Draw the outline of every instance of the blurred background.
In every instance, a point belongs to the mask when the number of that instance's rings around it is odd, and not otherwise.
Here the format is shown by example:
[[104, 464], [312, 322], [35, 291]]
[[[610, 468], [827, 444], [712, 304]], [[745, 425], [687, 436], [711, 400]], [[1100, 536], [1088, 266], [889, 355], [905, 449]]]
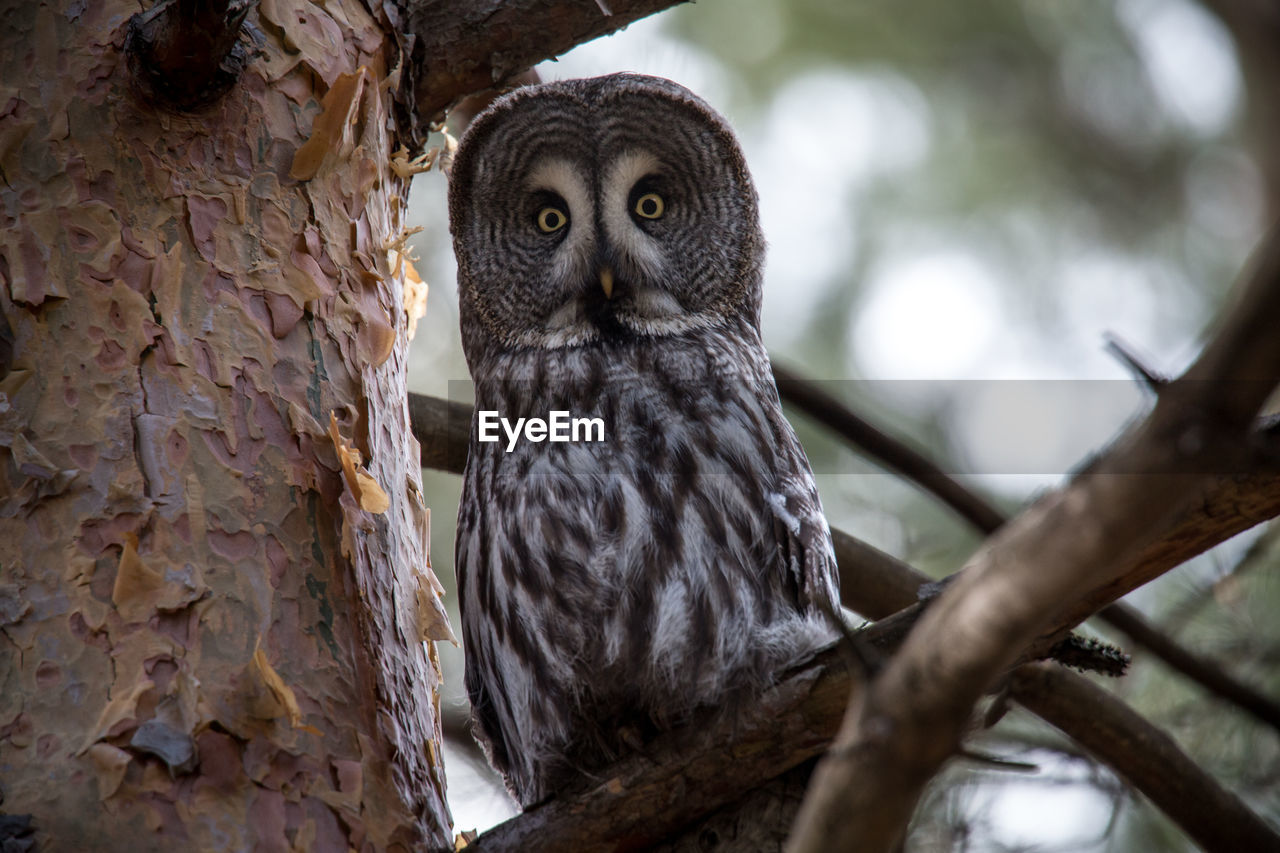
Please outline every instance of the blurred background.
[[[544, 81], [630, 70], [672, 78], [699, 93], [736, 127], [758, 186], [768, 248], [763, 333], [774, 360], [816, 379], [860, 413], [919, 448], [1009, 513], [1057, 483], [1150, 403], [1125, 367], [1103, 348], [1111, 333], [1156, 370], [1172, 375], [1187, 365], [1269, 220], [1267, 173], [1255, 140], [1270, 93], [1250, 101], [1245, 81], [1254, 70], [1216, 13], [1189, 0], [969, 0], [859, 0], [707, 0], [675, 8], [537, 67]], [[1055, 730], [1017, 710], [977, 746], [1037, 766], [1035, 774], [1002, 772], [956, 764], [936, 781], [917, 818], [908, 850], [1195, 850], [1162, 815]], [[1134, 592], [1128, 599], [1167, 632], [1272, 696], [1280, 695], [1280, 596], [1272, 534], [1263, 526]], [[943, 506], [793, 414], [816, 472], [830, 523], [938, 577], [959, 569], [981, 538]], [[1130, 676], [1110, 685], [1271, 822], [1280, 821], [1280, 736], [1138, 652]], [[410, 202], [419, 272], [431, 287], [427, 313], [413, 344], [410, 384], [419, 393], [466, 398], [443, 175], [416, 177]], [[458, 829], [485, 828], [516, 812], [466, 734], [461, 650], [440, 649], [448, 685], [441, 708], [455, 737], [446, 750], [451, 806]], [[459, 477], [428, 470], [423, 481], [433, 513], [432, 563], [450, 588]]]

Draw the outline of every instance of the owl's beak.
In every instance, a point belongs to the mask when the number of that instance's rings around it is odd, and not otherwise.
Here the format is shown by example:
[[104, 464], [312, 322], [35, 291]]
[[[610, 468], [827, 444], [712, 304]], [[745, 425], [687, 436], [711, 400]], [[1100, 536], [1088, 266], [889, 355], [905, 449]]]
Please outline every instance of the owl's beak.
[[612, 298], [614, 286], [614, 279], [612, 271], [607, 267], [601, 267], [599, 274], [599, 280], [607, 300]]

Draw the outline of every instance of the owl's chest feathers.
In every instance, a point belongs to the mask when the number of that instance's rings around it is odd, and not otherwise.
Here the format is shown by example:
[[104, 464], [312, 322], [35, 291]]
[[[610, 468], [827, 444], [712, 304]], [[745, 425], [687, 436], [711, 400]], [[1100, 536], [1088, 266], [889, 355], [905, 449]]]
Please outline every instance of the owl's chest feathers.
[[477, 517], [463, 521], [460, 530], [484, 554], [468, 559], [467, 606], [489, 606], [504, 614], [513, 654], [562, 664], [545, 668], [547, 678], [567, 684], [583, 669], [627, 668], [629, 698], [641, 704], [659, 702], [675, 681], [694, 686], [690, 700], [710, 700], [734, 671], [768, 669], [758, 657], [777, 651], [769, 638], [803, 617], [788, 584], [770, 507], [786, 442], [772, 387], [756, 368], [746, 375], [718, 370], [717, 353], [701, 347], [691, 351], [702, 359], [669, 357], [642, 362], [640, 353], [614, 352], [612, 360], [573, 350], [544, 365], [524, 363], [503, 373], [512, 380], [476, 382], [477, 409], [494, 408], [507, 417], [543, 417], [556, 410], [604, 420], [605, 441], [588, 443], [516, 442], [509, 452], [503, 444], [478, 442], [473, 431], [466, 486], [474, 494]]

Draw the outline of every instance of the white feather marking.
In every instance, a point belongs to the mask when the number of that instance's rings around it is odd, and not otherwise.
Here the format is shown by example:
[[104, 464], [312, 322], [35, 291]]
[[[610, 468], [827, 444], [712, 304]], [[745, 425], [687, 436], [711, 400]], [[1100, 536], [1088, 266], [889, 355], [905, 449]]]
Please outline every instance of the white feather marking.
[[556, 264], [551, 274], [554, 284], [562, 288], [571, 288], [589, 272], [588, 267], [595, 243], [594, 224], [594, 208], [586, 179], [570, 161], [559, 159], [548, 159], [539, 162], [530, 172], [525, 186], [532, 191], [549, 191], [558, 194], [568, 204], [569, 230], [556, 252]]
[[629, 200], [632, 187], [642, 178], [657, 171], [660, 163], [653, 154], [645, 151], [628, 151], [618, 156], [608, 169], [603, 185], [601, 219], [612, 244], [620, 249], [634, 265], [640, 268], [647, 277], [658, 278], [663, 264], [661, 251], [652, 238], [637, 226], [631, 215]]
[[664, 586], [658, 597], [658, 609], [654, 633], [655, 637], [662, 638], [662, 643], [653, 643], [653, 652], [656, 664], [662, 669], [670, 669], [677, 662], [686, 658], [685, 649], [688, 636], [689, 598], [685, 585], [680, 579], [673, 579]]
[[647, 320], [654, 321], [663, 319], [680, 317], [684, 315], [684, 309], [672, 295], [664, 291], [652, 288], [639, 288], [634, 294], [633, 299], [636, 312]]
[[800, 520], [786, 508], [787, 500], [785, 494], [773, 492], [766, 497], [775, 515], [784, 523], [791, 534], [797, 537], [800, 533], [801, 525]]
[[674, 335], [693, 330], [711, 328], [722, 320], [711, 312], [693, 313], [682, 313], [677, 315], [653, 317], [647, 316], [641, 310], [634, 314], [626, 312], [619, 315], [618, 321], [640, 335], [661, 336]]

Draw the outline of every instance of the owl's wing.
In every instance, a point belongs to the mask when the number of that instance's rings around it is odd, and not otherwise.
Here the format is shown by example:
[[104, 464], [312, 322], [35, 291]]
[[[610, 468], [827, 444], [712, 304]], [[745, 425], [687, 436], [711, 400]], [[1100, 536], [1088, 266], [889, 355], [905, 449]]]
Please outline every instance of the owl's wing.
[[839, 613], [840, 602], [838, 573], [830, 530], [822, 508], [816, 485], [807, 460], [795, 437], [790, 434], [791, 446], [782, 458], [790, 457], [790, 469], [777, 480], [776, 488], [766, 495], [784, 568], [794, 589], [799, 606], [810, 611]]

